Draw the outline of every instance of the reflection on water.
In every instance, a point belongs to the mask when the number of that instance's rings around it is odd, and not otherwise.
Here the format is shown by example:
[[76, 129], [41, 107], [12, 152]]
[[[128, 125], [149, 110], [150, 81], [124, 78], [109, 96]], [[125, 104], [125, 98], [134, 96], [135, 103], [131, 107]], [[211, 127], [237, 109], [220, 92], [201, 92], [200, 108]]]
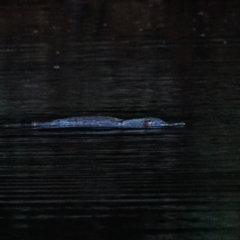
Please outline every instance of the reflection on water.
[[[202, 239], [210, 237], [233, 235], [238, 228], [237, 214], [239, 210], [238, 191], [239, 186], [237, 177], [239, 165], [234, 152], [229, 157], [226, 165], [227, 149], [219, 152], [219, 143], [205, 143], [200, 139], [194, 140], [191, 129], [166, 129], [161, 133], [157, 134], [131, 135], [96, 135], [62, 134], [56, 135], [41, 133], [37, 135], [30, 132], [24, 135], [17, 132], [1, 136], [1, 198], [0, 202], [2, 211], [1, 225], [8, 231], [14, 229], [13, 235], [26, 229], [30, 235], [32, 231], [41, 238], [54, 236], [56, 238], [71, 231], [78, 236], [83, 236], [87, 238], [103, 238], [112, 239], [117, 232], [119, 240], [125, 238], [127, 234], [134, 239], [158, 237], [165, 238], [194, 239]], [[220, 139], [216, 132], [208, 135], [213, 138]], [[235, 148], [230, 146], [229, 152]]]
[[156, 132], [116, 132], [50, 131], [36, 131], [25, 128], [0, 129], [0, 209], [1, 237], [7, 239], [19, 238], [28, 239], [67, 239], [71, 238], [98, 239], [238, 239], [239, 233], [239, 132], [239, 41], [238, 30], [239, 22], [239, 2], [219, 2], [169, 3], [162, 1], [98, 1], [92, 0], [79, 2], [72, 0], [60, 4], [53, 1], [23, 1], [17, 4], [10, 1], [3, 1], [0, 5], [0, 59], [0, 124], [41, 122], [59, 118], [86, 115], [104, 115], [126, 119], [151, 116], [160, 118], [168, 122], [186, 122], [186, 127], [179, 129], [166, 129]]

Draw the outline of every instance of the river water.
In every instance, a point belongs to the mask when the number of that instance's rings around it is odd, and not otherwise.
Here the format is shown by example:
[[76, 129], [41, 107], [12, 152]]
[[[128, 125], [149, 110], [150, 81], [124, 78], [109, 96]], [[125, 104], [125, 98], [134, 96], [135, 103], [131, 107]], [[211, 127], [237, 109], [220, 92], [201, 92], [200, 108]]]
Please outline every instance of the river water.
[[38, 131], [24, 128], [0, 129], [0, 225], [1, 239], [159, 239], [197, 240], [206, 239], [239, 239], [240, 211], [240, 138], [239, 134], [240, 100], [239, 66], [240, 34], [239, 3], [235, 1], [197, 1], [193, 3], [170, 1], [71, 1], [25, 1], [3, 1], [0, 5], [0, 107], [0, 124], [25, 123], [44, 121], [73, 116], [98, 115], [111, 116], [126, 119], [149, 116], [160, 118], [168, 122], [186, 122], [186, 128], [164, 129], [158, 132], [86, 132], [78, 130], [66, 131]]

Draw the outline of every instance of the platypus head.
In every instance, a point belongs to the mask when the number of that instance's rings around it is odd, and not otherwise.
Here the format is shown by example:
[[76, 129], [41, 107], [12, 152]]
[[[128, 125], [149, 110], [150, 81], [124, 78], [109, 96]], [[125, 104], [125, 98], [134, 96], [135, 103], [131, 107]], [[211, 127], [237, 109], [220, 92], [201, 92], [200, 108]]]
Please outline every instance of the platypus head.
[[137, 128], [141, 129], [146, 128], [155, 128], [167, 126], [169, 125], [165, 122], [157, 118], [147, 117], [148, 118], [144, 118], [132, 119], [123, 121], [122, 126], [125, 128]]
[[147, 118], [143, 119], [143, 127], [146, 128], [154, 128], [161, 127], [169, 125], [168, 124], [160, 119], [156, 118]]
[[172, 126], [177, 127], [181, 127], [185, 125], [184, 123], [171, 123], [169, 124], [165, 122], [160, 119], [156, 118], [148, 117], [147, 118], [143, 118], [133, 119], [123, 121], [121, 126], [124, 128], [137, 128], [141, 129], [152, 128], [158, 128]]

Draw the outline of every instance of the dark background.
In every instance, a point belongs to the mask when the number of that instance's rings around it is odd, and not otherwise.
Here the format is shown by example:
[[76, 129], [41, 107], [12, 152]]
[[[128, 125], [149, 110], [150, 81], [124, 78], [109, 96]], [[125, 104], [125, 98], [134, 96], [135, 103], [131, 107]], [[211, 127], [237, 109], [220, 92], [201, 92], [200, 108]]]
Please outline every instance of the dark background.
[[[0, 2], [0, 132], [0, 239], [71, 239], [179, 239], [219, 239], [239, 239], [240, 162], [239, 153], [240, 59], [240, 1], [181, 1], [135, 0], [33, 1], [11, 1]], [[100, 115], [117, 117], [125, 119], [148, 116], [157, 117], [169, 122], [186, 122], [185, 129], [166, 129], [156, 134], [92, 134], [76, 131], [35, 131], [23, 128], [5, 129], [3, 124], [26, 123], [83, 115]]]

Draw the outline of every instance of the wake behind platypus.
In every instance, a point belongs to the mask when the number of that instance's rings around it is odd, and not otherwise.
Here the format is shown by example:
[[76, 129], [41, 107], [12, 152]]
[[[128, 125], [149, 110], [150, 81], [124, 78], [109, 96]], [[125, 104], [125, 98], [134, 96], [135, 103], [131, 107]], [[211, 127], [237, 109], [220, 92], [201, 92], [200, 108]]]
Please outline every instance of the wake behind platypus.
[[111, 117], [99, 116], [84, 116], [80, 117], [74, 117], [54, 120], [49, 122], [35, 122], [30, 125], [33, 127], [39, 129], [46, 129], [69, 128], [86, 128], [99, 129], [103, 128], [112, 129], [154, 129], [166, 127], [182, 127], [186, 124], [181, 122], [179, 123], [166, 123], [160, 119], [151, 117], [126, 120]]

